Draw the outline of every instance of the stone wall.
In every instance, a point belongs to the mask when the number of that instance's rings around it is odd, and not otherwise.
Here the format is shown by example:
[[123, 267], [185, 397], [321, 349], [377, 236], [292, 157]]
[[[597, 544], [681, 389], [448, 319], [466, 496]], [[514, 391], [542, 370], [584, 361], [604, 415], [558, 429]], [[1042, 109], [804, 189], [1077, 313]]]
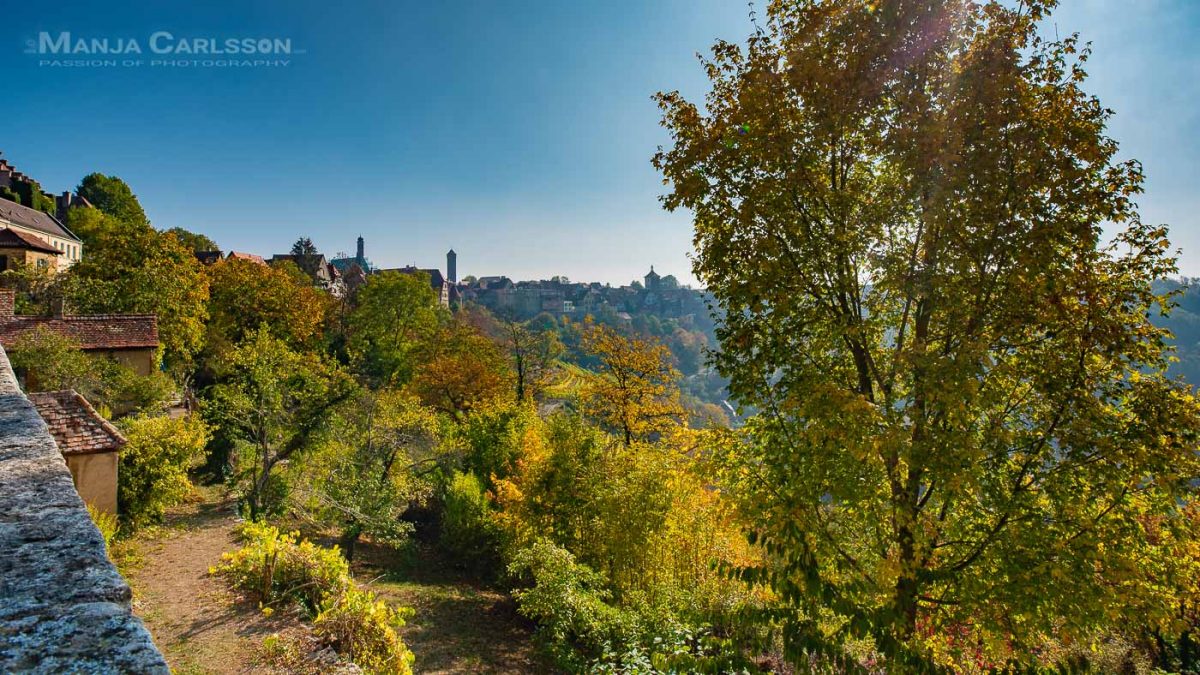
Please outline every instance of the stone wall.
[[68, 468], [42, 420], [18, 386], [6, 355], [0, 348], [0, 672], [75, 673], [169, 673], [167, 666], [141, 621], [130, 613], [131, 589], [105, 555], [104, 542], [74, 488]]

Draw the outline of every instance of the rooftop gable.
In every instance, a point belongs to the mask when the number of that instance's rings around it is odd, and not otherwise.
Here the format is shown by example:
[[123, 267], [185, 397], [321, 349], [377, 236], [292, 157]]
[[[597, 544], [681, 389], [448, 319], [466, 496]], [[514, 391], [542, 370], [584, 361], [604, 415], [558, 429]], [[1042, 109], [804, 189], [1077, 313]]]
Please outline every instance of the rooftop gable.
[[93, 407], [84, 397], [73, 390], [30, 393], [28, 397], [46, 424], [62, 455], [77, 455], [117, 451], [127, 442], [119, 430], [97, 413]]
[[0, 198], [0, 221], [6, 221], [11, 224], [39, 231], [54, 236], [78, 242], [81, 241], [53, 216], [45, 213], [5, 199]]

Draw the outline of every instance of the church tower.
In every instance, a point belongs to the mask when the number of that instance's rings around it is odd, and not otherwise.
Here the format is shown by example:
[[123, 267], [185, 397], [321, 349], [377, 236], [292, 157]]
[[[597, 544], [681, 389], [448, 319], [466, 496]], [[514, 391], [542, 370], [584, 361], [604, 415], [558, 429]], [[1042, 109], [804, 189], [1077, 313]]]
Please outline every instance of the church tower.
[[651, 291], [657, 290], [661, 278], [654, 270], [652, 265], [650, 271], [644, 278], [645, 283], [644, 286], [646, 290]]
[[457, 253], [452, 249], [446, 254], [447, 270], [447, 280], [452, 284], [457, 283], [456, 263]]
[[357, 240], [356, 253], [356, 258], [360, 263], [364, 258], [364, 240], [362, 236], [358, 236]]

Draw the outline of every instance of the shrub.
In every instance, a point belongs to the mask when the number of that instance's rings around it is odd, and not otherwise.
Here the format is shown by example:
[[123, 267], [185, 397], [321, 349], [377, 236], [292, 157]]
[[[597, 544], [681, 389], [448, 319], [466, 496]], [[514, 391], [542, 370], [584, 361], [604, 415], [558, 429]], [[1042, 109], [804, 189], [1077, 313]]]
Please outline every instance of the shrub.
[[224, 554], [217, 570], [239, 588], [254, 593], [262, 603], [295, 602], [305, 608], [314, 617], [327, 596], [338, 596], [351, 587], [349, 566], [336, 547], [325, 548], [306, 540], [299, 540], [298, 533], [282, 533], [276, 528], [264, 523], [248, 522], [239, 531], [246, 545], [237, 551]]
[[73, 389], [86, 396], [92, 396], [100, 385], [101, 378], [97, 361], [86, 355], [80, 348], [78, 343], [70, 338], [59, 334], [45, 326], [38, 325], [34, 330], [26, 332], [16, 339], [7, 349], [13, 369], [25, 377], [27, 391], [50, 391], [66, 389]]
[[404, 618], [409, 612], [394, 609], [371, 593], [351, 587], [340, 594], [330, 596], [313, 622], [317, 632], [330, 640], [336, 650], [369, 672], [405, 674], [411, 673], [412, 654], [400, 638], [398, 631], [404, 624]]
[[530, 587], [513, 591], [521, 614], [538, 623], [538, 634], [550, 651], [562, 665], [574, 670], [581, 666], [576, 650], [585, 657], [597, 657], [615, 645], [635, 644], [640, 630], [633, 616], [606, 603], [608, 596], [603, 575], [578, 562], [570, 552], [543, 538], [516, 553], [508, 568], [510, 575], [527, 578], [533, 583]]
[[209, 427], [197, 417], [174, 419], [165, 416], [155, 417], [138, 416], [124, 419], [118, 424], [128, 441], [120, 453], [118, 492], [119, 510], [124, 523], [133, 528], [160, 521], [166, 508], [180, 502], [192, 489], [187, 473], [189, 466], [201, 456], [210, 437]]
[[441, 539], [444, 548], [461, 562], [481, 571], [494, 568], [497, 556], [497, 542], [496, 529], [491, 518], [491, 509], [481, 482], [474, 474], [454, 472], [445, 490]]
[[165, 408], [168, 401], [175, 392], [176, 387], [174, 381], [164, 373], [156, 371], [147, 376], [140, 375], [132, 369], [115, 361], [109, 361], [100, 367], [103, 380], [99, 387], [98, 394], [100, 401], [110, 409], [114, 416], [121, 416], [132, 412], [159, 413]]
[[296, 602], [313, 618], [317, 633], [328, 640], [335, 649], [367, 672], [410, 675], [413, 657], [397, 633], [409, 610], [392, 608], [372, 594], [355, 588], [348, 565], [336, 546], [328, 549], [299, 538], [297, 533], [282, 533], [276, 528], [264, 523], [249, 522], [240, 529], [246, 545], [237, 551], [222, 555], [222, 563], [210, 571], [224, 576], [235, 586], [254, 594], [263, 602]]
[[113, 514], [102, 511], [87, 503], [86, 507], [90, 517], [102, 535], [107, 553], [110, 546], [115, 539], [119, 529], [119, 524], [117, 516]]

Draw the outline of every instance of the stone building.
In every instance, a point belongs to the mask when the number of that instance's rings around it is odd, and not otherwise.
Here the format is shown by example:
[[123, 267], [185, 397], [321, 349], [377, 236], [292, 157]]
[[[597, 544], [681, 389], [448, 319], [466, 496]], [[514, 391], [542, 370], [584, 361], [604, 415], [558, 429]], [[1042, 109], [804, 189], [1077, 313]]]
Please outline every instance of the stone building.
[[[0, 230], [12, 230], [15, 234], [25, 240], [32, 238], [39, 240], [60, 253], [54, 260], [59, 271], [65, 270], [82, 258], [82, 242], [53, 216], [48, 214], [5, 199], [0, 198]], [[8, 268], [9, 263], [7, 260], [4, 267]]]
[[0, 230], [0, 271], [18, 269], [22, 267], [33, 267], [39, 269], [58, 269], [59, 259], [62, 253], [45, 241], [33, 235], [19, 230], [6, 228]]
[[31, 393], [28, 397], [46, 424], [66, 462], [76, 489], [83, 501], [101, 511], [113, 514], [117, 514], [118, 453], [127, 441], [114, 426], [102, 417], [84, 397], [73, 390]]

